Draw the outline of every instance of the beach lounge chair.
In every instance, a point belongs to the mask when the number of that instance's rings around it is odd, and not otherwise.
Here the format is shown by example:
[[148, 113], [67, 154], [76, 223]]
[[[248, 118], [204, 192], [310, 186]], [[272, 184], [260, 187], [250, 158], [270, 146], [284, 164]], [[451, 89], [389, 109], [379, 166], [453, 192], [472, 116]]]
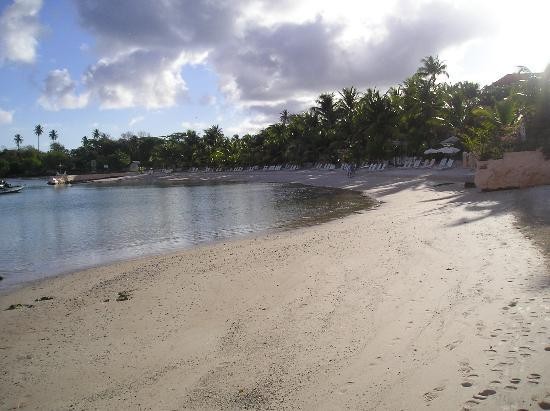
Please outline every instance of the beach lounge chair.
[[415, 161], [413, 167], [414, 168], [419, 168], [421, 164], [421, 160], [419, 159]]
[[440, 162], [437, 168], [440, 169], [444, 169], [446, 167], [447, 159], [448, 158], [443, 158]]
[[447, 161], [446, 168], [451, 168], [453, 167], [454, 159], [450, 159]]
[[381, 166], [378, 171], [382, 171], [385, 170], [387, 162], [383, 162], [381, 165]]
[[436, 160], [435, 159], [434, 157], [432, 160], [431, 158], [431, 160], [426, 167], [427, 168], [432, 168], [434, 165]]

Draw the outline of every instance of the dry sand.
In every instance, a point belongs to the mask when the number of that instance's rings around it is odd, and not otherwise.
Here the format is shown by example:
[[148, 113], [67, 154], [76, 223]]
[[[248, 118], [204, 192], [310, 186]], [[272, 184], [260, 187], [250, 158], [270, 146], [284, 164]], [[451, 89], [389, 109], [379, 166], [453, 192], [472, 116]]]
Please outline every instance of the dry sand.
[[[239, 179], [298, 181], [363, 190], [384, 203], [380, 207], [325, 224], [200, 247], [174, 254], [115, 264], [32, 284], [0, 297], [0, 409], [209, 409], [232, 408], [293, 409], [463, 409], [549, 409], [550, 403], [550, 276], [545, 255], [514, 213], [518, 192], [481, 193], [463, 189], [461, 173], [432, 175], [362, 174], [349, 182], [340, 172], [307, 172], [245, 177]], [[550, 196], [549, 186], [522, 191], [523, 201], [547, 202]], [[33, 306], [5, 311], [9, 305], [19, 303]], [[128, 292], [129, 300], [117, 301], [118, 292]], [[55, 297], [46, 301], [34, 301], [43, 296]]]

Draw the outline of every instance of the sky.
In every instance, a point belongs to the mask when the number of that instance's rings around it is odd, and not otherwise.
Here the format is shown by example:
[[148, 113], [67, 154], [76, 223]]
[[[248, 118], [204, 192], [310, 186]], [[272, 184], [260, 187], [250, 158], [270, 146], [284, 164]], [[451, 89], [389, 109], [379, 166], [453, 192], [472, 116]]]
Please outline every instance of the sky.
[[337, 91], [353, 85], [361, 91], [371, 86], [383, 90], [400, 83], [415, 72], [424, 56], [436, 55], [447, 64], [450, 82], [469, 80], [484, 86], [524, 65], [534, 72], [542, 71], [550, 62], [549, 0], [508, 1], [504, 0], [387, 0], [381, 1], [321, 0], [83, 0], [0, 0], [0, 149], [14, 147], [13, 135], [22, 134], [24, 145], [36, 145], [35, 124], [44, 126], [41, 148], [47, 147], [47, 133], [54, 128], [59, 134], [59, 143], [73, 149], [96, 128], [116, 138], [127, 131], [164, 135], [192, 128], [199, 132], [217, 123], [227, 135], [250, 133], [278, 120], [281, 111], [298, 112], [312, 106], [320, 93]]

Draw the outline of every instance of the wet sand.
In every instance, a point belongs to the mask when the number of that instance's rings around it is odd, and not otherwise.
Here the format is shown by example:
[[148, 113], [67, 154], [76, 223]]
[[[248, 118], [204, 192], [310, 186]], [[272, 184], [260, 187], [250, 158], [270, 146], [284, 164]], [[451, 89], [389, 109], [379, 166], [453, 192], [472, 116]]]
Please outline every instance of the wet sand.
[[[195, 248], [174, 254], [116, 264], [36, 283], [0, 297], [0, 409], [208, 409], [233, 408], [290, 409], [539, 409], [550, 405], [550, 275], [543, 248], [525, 216], [546, 207], [550, 192], [548, 187], [488, 193], [463, 188], [464, 174], [405, 175], [360, 173], [350, 181], [341, 172], [307, 171], [293, 173], [241, 175], [238, 180], [298, 182], [364, 191], [382, 202], [381, 207], [319, 225]], [[186, 178], [220, 179], [221, 175], [196, 175], [162, 176], [173, 183]], [[13, 310], [4, 310], [12, 304], [29, 304]], [[43, 296], [54, 299], [35, 302]]]

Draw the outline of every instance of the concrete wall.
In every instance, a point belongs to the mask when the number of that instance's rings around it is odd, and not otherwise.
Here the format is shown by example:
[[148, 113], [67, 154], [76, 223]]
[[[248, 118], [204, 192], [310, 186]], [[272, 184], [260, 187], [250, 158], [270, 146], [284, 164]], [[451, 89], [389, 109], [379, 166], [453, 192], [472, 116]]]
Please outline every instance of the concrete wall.
[[526, 151], [522, 152], [511, 152], [505, 153], [502, 159], [483, 161], [478, 161], [475, 176], [475, 185], [482, 190], [493, 190], [511, 188], [521, 188], [541, 185], [550, 184], [550, 160], [545, 160], [542, 151]]

